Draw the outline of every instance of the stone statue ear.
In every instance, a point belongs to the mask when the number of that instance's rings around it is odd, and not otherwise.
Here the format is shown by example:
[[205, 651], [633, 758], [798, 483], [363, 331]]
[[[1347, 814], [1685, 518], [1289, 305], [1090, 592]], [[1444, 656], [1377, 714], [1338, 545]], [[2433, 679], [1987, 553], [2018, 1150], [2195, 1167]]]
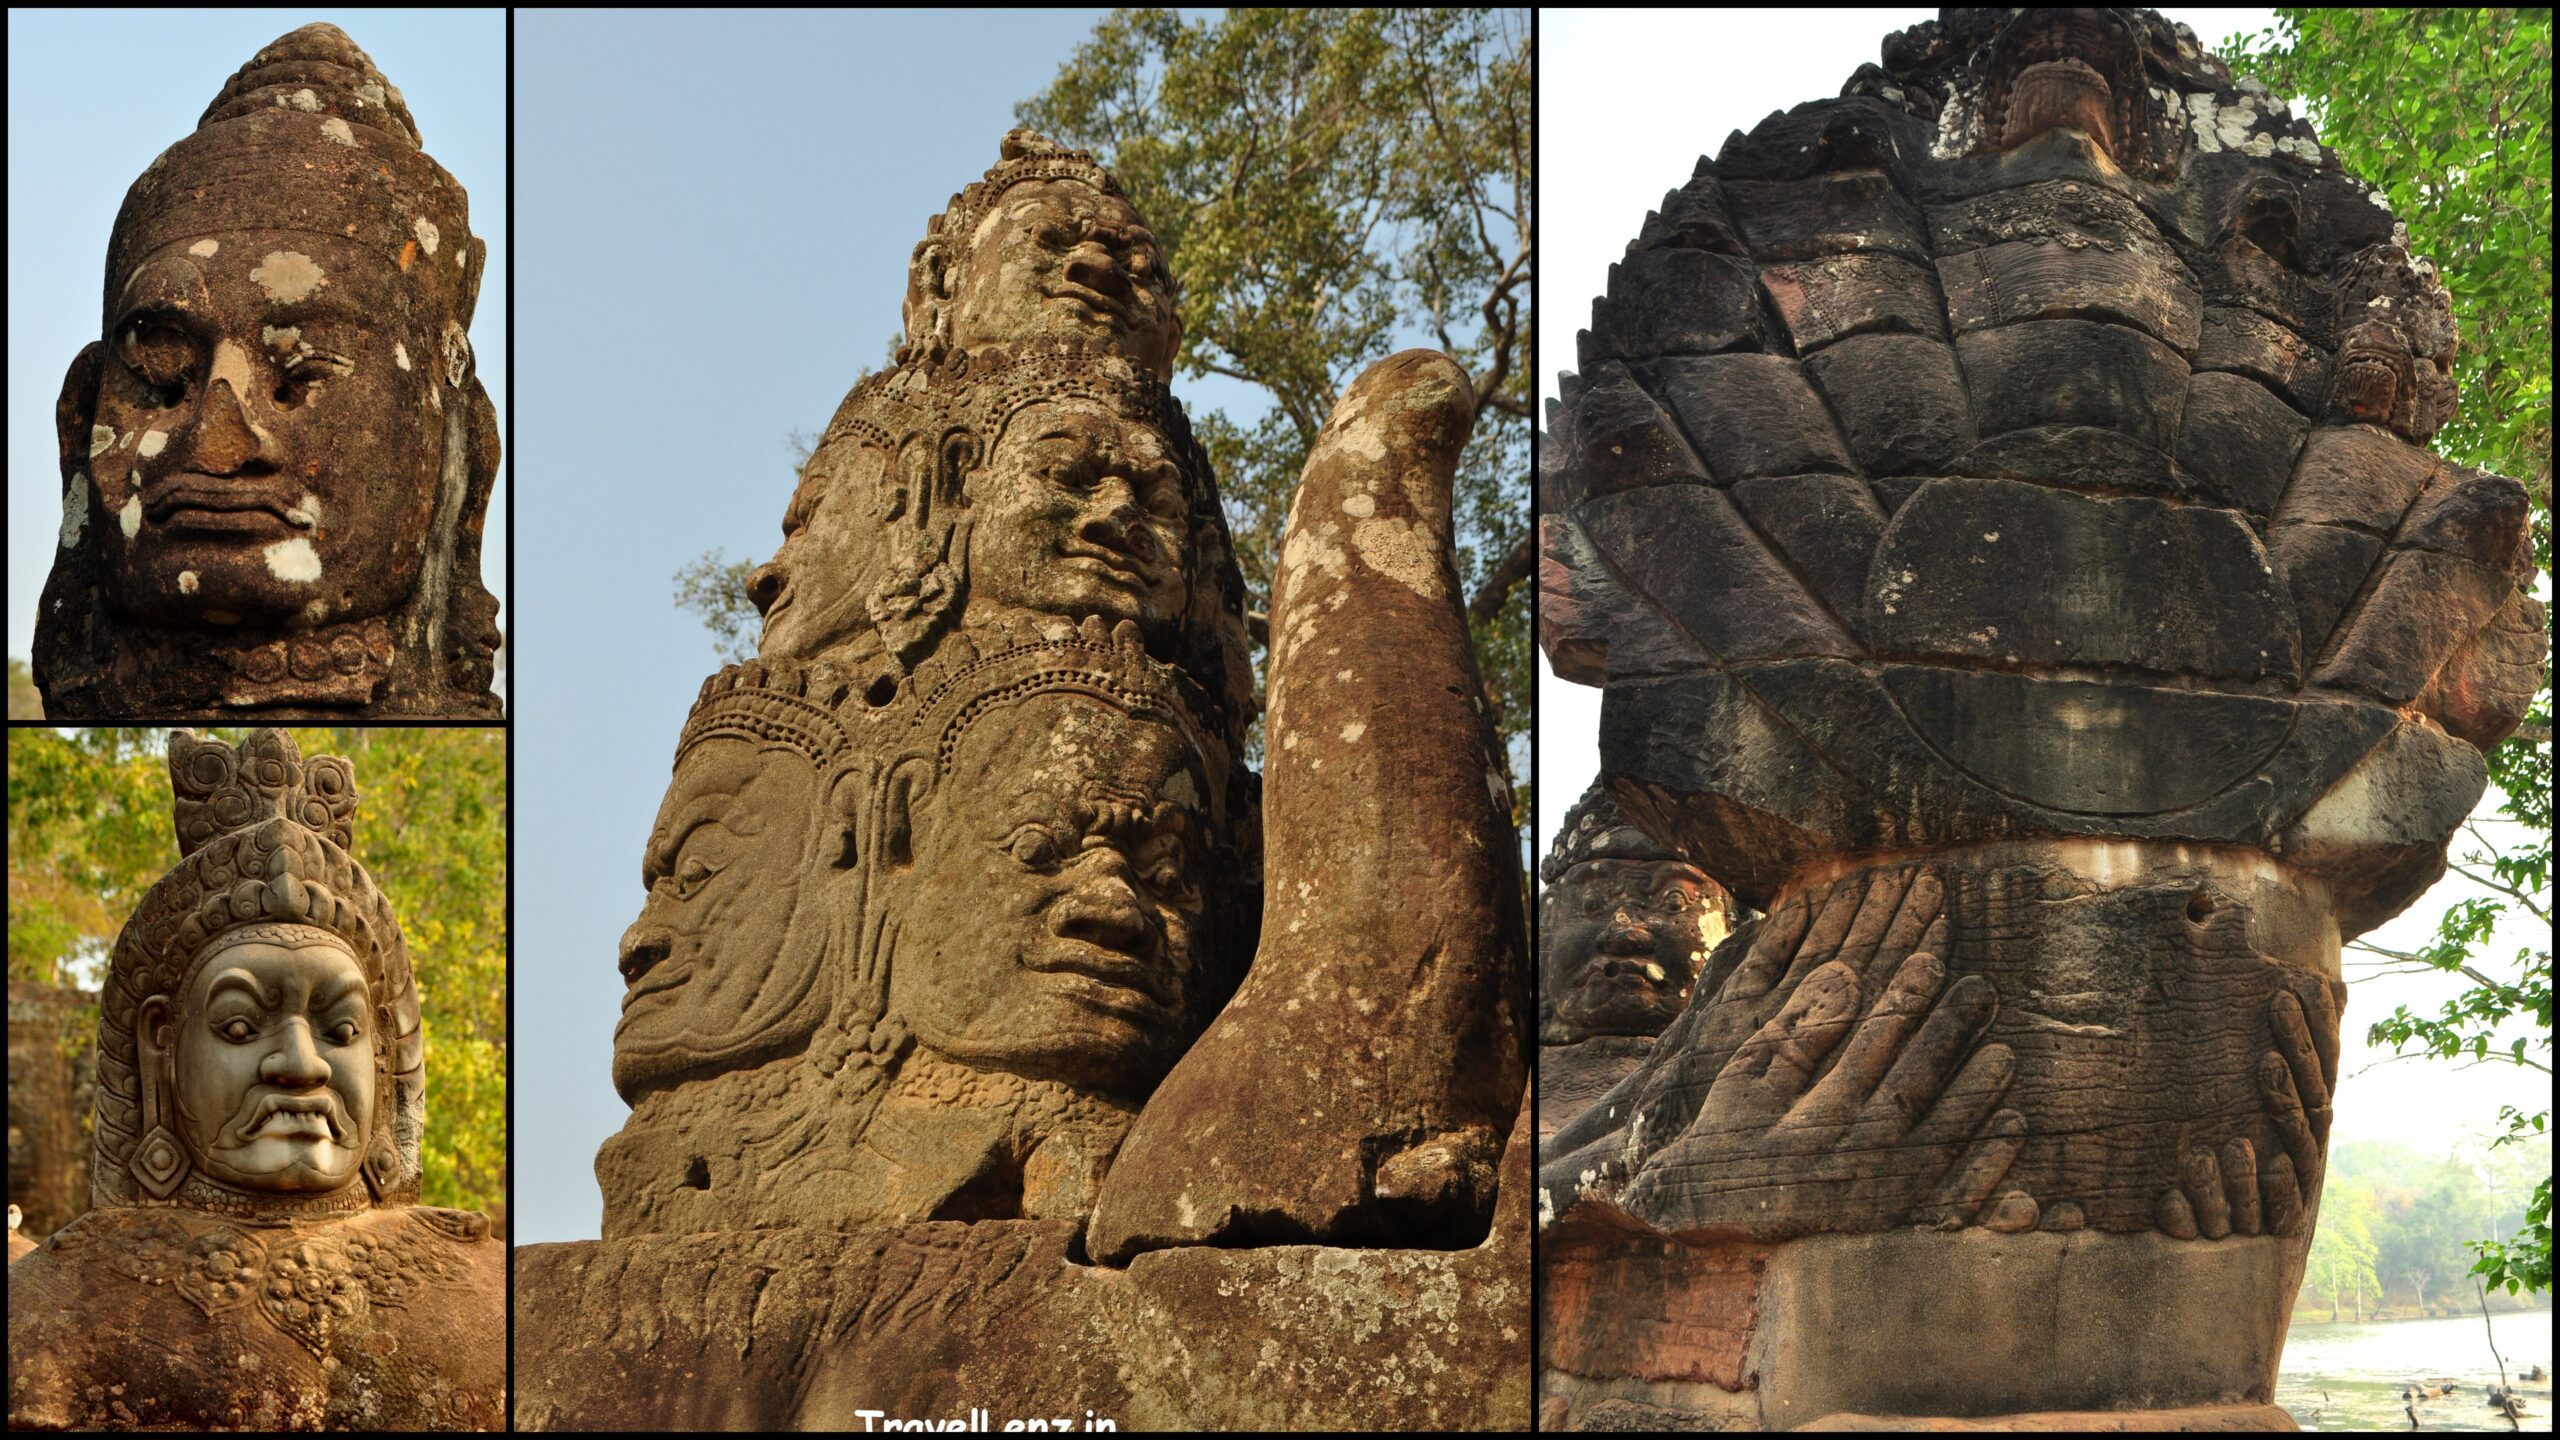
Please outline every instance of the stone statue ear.
[[137, 1085], [140, 1091], [143, 1134], [128, 1163], [129, 1171], [142, 1190], [154, 1199], [166, 1199], [178, 1189], [189, 1169], [189, 1157], [171, 1126], [175, 1117], [174, 1054], [169, 1042], [170, 1005], [167, 997], [155, 995], [146, 1000], [138, 1011], [135, 1023]]
[[881, 868], [905, 869], [913, 864], [912, 841], [914, 808], [929, 784], [929, 761], [907, 760], [893, 769], [884, 785], [878, 856]]
[[391, 1137], [392, 1124], [386, 1120], [376, 1122], [360, 1171], [375, 1204], [389, 1203], [394, 1193], [399, 1174], [399, 1156]]
[[950, 295], [948, 259], [945, 245], [939, 237], [927, 237], [911, 253], [907, 291], [902, 313], [908, 346], [926, 347], [928, 341], [943, 338]]
[[88, 459], [99, 381], [105, 358], [104, 345], [98, 341], [85, 345], [68, 367], [56, 405], [57, 438], [60, 468], [65, 480]]
[[833, 832], [829, 838], [830, 863], [836, 868], [849, 870], [855, 867], [861, 858], [859, 799], [863, 789], [859, 772], [848, 772], [838, 776], [828, 795], [828, 808], [825, 821]]

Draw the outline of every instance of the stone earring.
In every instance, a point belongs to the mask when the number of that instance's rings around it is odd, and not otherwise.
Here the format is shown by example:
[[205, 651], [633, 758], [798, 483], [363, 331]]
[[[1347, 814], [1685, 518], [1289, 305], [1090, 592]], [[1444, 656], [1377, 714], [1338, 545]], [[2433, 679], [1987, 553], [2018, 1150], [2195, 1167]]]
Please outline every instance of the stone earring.
[[376, 1203], [388, 1203], [399, 1172], [398, 1153], [391, 1140], [388, 1125], [376, 1125], [362, 1165], [362, 1174]]
[[173, 1062], [164, 1054], [155, 1074], [143, 1084], [144, 1134], [129, 1163], [130, 1171], [145, 1193], [155, 1199], [167, 1199], [183, 1181], [189, 1166], [185, 1151], [166, 1122], [165, 1112], [170, 1102]]

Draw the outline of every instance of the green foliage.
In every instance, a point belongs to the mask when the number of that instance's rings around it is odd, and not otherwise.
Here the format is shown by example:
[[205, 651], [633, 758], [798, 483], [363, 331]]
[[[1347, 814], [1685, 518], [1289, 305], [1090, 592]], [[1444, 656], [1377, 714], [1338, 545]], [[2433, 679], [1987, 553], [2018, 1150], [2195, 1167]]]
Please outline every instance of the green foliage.
[[[1272, 409], [1250, 425], [1211, 411], [1196, 426], [1217, 466], [1249, 591], [1267, 597], [1290, 499], [1310, 446], [1343, 387], [1370, 363], [1403, 346], [1433, 344], [1459, 358], [1477, 383], [1478, 426], [1457, 478], [1457, 549], [1480, 661], [1509, 752], [1524, 748], [1531, 717], [1528, 461], [1533, 221], [1531, 210], [1531, 27], [1526, 10], [1227, 10], [1220, 19], [1186, 22], [1170, 9], [1115, 10], [1073, 54], [1049, 88], [1017, 109], [1023, 123], [1103, 156], [1162, 242], [1182, 287], [1185, 374], [1227, 376], [1263, 389]], [[1515, 820], [1525, 819], [1529, 787], [1517, 785]]]
[[682, 566], [675, 574], [675, 604], [679, 609], [695, 611], [711, 634], [716, 655], [722, 665], [738, 663], [754, 658], [759, 644], [761, 616], [746, 594], [746, 581], [758, 562], [751, 559], [728, 561], [723, 550], [716, 548]]
[[[496, 729], [296, 729], [304, 752], [345, 754], [353, 758], [361, 800], [356, 815], [357, 852], [395, 907], [410, 946], [422, 997], [429, 1078], [424, 1193], [426, 1202], [489, 1210], [505, 1195], [507, 995], [505, 736]], [[9, 733], [9, 972], [12, 978], [96, 987], [115, 936], [150, 885], [177, 862], [163, 732], [101, 728], [82, 731], [14, 730]], [[237, 744], [247, 731], [216, 727], [207, 732]]]
[[[2531, 496], [2534, 555], [2546, 598], [2551, 561], [2552, 13], [2549, 9], [2300, 9], [2279, 9], [2276, 29], [2227, 41], [2221, 51], [2236, 71], [2255, 71], [2280, 94], [2306, 97], [2315, 126], [2349, 172], [2377, 185], [2406, 225], [2410, 250], [2439, 265], [2462, 335], [2454, 367], [2461, 406], [2435, 443], [2451, 459], [2519, 478]], [[2483, 951], [2501, 917], [2520, 911], [2548, 935], [2551, 844], [2550, 690], [2544, 686], [2523, 728], [2488, 757], [2498, 814], [2522, 827], [2514, 844], [2491, 844], [2483, 833], [2454, 869], [2492, 893], [2459, 901], [2444, 914], [2435, 939], [2411, 958], [2472, 982], [2431, 1017], [2401, 1007], [2369, 1031], [2372, 1043], [2439, 1058], [2510, 1064], [2551, 1073], [2551, 952], [2547, 943], [2518, 950], [2512, 976], [2488, 973]], [[2551, 1268], [2547, 1183], [2539, 1210], [2509, 1242], [2475, 1242], [2491, 1285], [2549, 1287]], [[2541, 1132], [2550, 1114], [2508, 1108], [2509, 1139]], [[2530, 1023], [2531, 1036], [2499, 1035], [2514, 1022]]]
[[2360, 1242], [2371, 1244], [2371, 1282], [2361, 1293], [2397, 1307], [2448, 1303], [2468, 1307], [2476, 1235], [2546, 1221], [2551, 1157], [2548, 1140], [2531, 1136], [2511, 1148], [2502, 1139], [2485, 1148], [2466, 1142], [2449, 1153], [2428, 1154], [2399, 1142], [2341, 1141], [2333, 1149], [2306, 1288], [2306, 1302], [2336, 1307], [2354, 1304], [2364, 1280], [2353, 1264]]
[[2333, 1312], [2343, 1305], [2361, 1306], [2362, 1297], [2369, 1294], [2378, 1299], [2383, 1291], [2375, 1267], [2380, 1252], [2370, 1232], [2376, 1208], [2373, 1192], [2360, 1186], [2332, 1184], [2323, 1200], [2306, 1267], [2305, 1285], [2328, 1301]]

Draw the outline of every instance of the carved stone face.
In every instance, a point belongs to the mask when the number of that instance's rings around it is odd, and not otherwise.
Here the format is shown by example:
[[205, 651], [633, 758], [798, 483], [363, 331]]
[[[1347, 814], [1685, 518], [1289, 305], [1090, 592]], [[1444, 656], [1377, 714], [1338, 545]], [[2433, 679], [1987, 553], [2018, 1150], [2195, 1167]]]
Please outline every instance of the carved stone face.
[[1704, 929], [1714, 885], [1694, 868], [1678, 863], [1602, 859], [1573, 866], [1557, 883], [1544, 905], [1542, 973], [1548, 996], [1550, 1039], [1579, 1039], [1598, 1034], [1657, 1035], [1678, 1015], [1714, 939]]
[[177, 1128], [194, 1163], [215, 1179], [252, 1191], [335, 1191], [356, 1178], [375, 1101], [375, 1021], [365, 974], [347, 948], [330, 942], [293, 946], [248, 941], [226, 947], [204, 960], [174, 1008], [157, 1011], [174, 1051]]
[[1128, 1095], [1149, 1089], [1194, 1037], [1201, 935], [1205, 773], [1179, 733], [1086, 697], [1052, 693], [1001, 709], [967, 729], [952, 769], [916, 817], [912, 877], [899, 911], [888, 1006], [924, 1045], [961, 1061]]
[[165, 246], [126, 280], [99, 361], [94, 409], [66, 440], [85, 462], [98, 502], [108, 604], [125, 614], [159, 624], [312, 624], [386, 614], [417, 585], [443, 451], [443, 405], [464, 403], [461, 391], [435, 392], [466, 355], [461, 333], [433, 308], [412, 313], [401, 268], [357, 243], [303, 232], [246, 232]]
[[770, 561], [750, 574], [747, 590], [763, 616], [761, 652], [768, 657], [815, 656], [873, 623], [868, 607], [883, 560], [879, 552], [886, 527], [873, 500], [889, 475], [891, 457], [883, 450], [853, 441], [841, 441], [821, 449], [806, 469], [785, 516], [785, 539]]
[[1037, 180], [1011, 185], [981, 221], [963, 267], [950, 280], [952, 342], [963, 349], [1036, 340], [1103, 340], [1155, 375], [1168, 375], [1178, 330], [1164, 260], [1153, 235], [1126, 201], [1072, 180]]
[[716, 737], [687, 750], [662, 805], [643, 865], [649, 899], [621, 942], [620, 966], [628, 987], [615, 1040], [614, 1083], [626, 1099], [687, 1076], [720, 1071], [791, 1050], [804, 1042], [822, 1014], [827, 991], [819, 982], [828, 933], [819, 893], [830, 871], [823, 798], [809, 761], [797, 751]]
[[1131, 619], [1151, 631], [1176, 621], [1186, 600], [1188, 504], [1175, 454], [1159, 431], [1089, 400], [1069, 399], [1028, 405], [1008, 418], [986, 466], [968, 479], [974, 524], [969, 545], [969, 604], [973, 616], [1019, 610], [1076, 618]]

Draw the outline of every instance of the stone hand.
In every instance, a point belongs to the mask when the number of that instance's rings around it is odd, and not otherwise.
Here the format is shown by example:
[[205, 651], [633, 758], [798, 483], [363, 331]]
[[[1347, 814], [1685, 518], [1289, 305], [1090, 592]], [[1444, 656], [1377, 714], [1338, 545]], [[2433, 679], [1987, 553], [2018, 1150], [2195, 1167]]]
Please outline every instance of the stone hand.
[[[2010, 1083], [2014, 1062], [2006, 1046], [1974, 1047], [1998, 1007], [1991, 984], [1976, 975], [1945, 983], [1945, 921], [1934, 916], [1917, 940], [1896, 939], [1898, 924], [1860, 957], [1824, 960], [1724, 1064], [1687, 1129], [1637, 1170], [1620, 1203], [1630, 1214], [1664, 1231], [1717, 1232], [1766, 1241], [1825, 1230], [1869, 1230], [1903, 1223], [1926, 1201], [1925, 1219], [1964, 1224], [2003, 1178], [2023, 1143], [2024, 1121], [2014, 1110], [1992, 1114]], [[1881, 954], [1901, 956], [1882, 992], [1862, 1016], [1858, 966]], [[1902, 918], [1935, 910], [1935, 900], [1923, 895], [1920, 909], [1901, 905]]]
[[2208, 1239], [2265, 1234], [2288, 1236], [2302, 1233], [2316, 1207], [2332, 1113], [2330, 1102], [2338, 1060], [2335, 1013], [2326, 982], [2318, 982], [2308, 1009], [2291, 989], [2279, 988], [2270, 1000], [2269, 1015], [2274, 1044], [2259, 1059], [2256, 1078], [2281, 1147], [2262, 1166], [2253, 1140], [2242, 1136], [2191, 1148], [2182, 1160], [2178, 1182], [2161, 1192], [2158, 1214], [2160, 1229], [2178, 1239]]

